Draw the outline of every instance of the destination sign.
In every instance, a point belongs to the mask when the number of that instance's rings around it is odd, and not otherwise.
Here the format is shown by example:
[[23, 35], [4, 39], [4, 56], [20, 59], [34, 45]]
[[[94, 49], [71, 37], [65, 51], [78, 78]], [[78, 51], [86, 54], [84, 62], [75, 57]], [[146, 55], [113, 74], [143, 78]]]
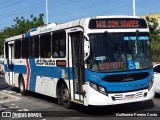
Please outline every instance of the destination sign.
[[108, 18], [104, 19], [91, 19], [89, 23], [89, 28], [92, 29], [123, 29], [127, 28], [125, 29], [130, 28], [147, 28], [147, 25], [145, 20], [144, 19], [128, 18]]

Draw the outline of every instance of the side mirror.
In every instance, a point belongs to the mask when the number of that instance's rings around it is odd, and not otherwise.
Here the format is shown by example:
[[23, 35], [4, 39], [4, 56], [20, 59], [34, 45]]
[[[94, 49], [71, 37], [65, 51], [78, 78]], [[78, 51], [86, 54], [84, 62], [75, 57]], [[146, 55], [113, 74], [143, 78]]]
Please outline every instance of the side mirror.
[[84, 60], [85, 62], [88, 58], [90, 54], [90, 41], [89, 40], [85, 35], [84, 40]]

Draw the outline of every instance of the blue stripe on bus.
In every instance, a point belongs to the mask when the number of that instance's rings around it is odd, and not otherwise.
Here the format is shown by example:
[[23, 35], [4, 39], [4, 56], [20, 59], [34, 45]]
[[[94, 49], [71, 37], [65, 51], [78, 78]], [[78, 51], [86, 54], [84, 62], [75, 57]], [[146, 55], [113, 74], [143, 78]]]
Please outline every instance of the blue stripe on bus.
[[6, 64], [4, 64], [4, 70], [7, 72], [12, 72], [26, 74], [27, 72], [27, 70], [25, 65], [8, 65], [8, 68]]
[[27, 38], [30, 37], [30, 33], [26, 33], [24, 34], [25, 36], [23, 37]]
[[[33, 69], [31, 65], [31, 75], [41, 76], [50, 77], [57, 78], [61, 78], [61, 73], [62, 67], [49, 67], [37, 66], [36, 69]], [[12, 72], [18, 73], [27, 74], [27, 69], [25, 65], [14, 65], [14, 68]], [[6, 67], [5, 70], [7, 72], [11, 72], [11, 70]], [[70, 80], [71, 79], [73, 79], [72, 74], [70, 74]], [[64, 68], [67, 73], [68, 73], [67, 70], [68, 72], [68, 68]], [[72, 69], [70, 69], [70, 73], [72, 72]]]
[[[127, 74], [134, 73], [145, 72], [152, 73], [153, 71], [153, 69], [141, 70], [136, 71], [122, 72], [104, 73], [98, 73], [90, 71], [87, 69], [85, 69], [86, 73], [85, 81], [87, 82], [92, 81], [96, 83], [101, 86], [105, 87], [108, 92], [122, 92], [136, 90], [141, 89], [147, 87], [150, 80], [151, 80], [153, 76], [151, 73], [146, 79], [133, 81], [127, 82], [108, 82], [101, 80], [104, 76], [109, 75], [117, 75], [117, 73], [120, 74]], [[31, 71], [30, 80], [29, 90], [34, 91], [35, 91], [36, 79], [37, 76], [51, 77], [54, 78], [61, 78], [62, 67], [46, 66], [36, 66], [35, 61], [34, 59], [29, 59], [30, 67]], [[19, 73], [27, 74], [27, 69], [25, 65], [14, 65], [13, 68], [14, 71], [12, 72]], [[68, 68], [64, 68], [66, 73], [69, 75], [71, 80], [73, 80], [73, 73], [72, 68], [69, 68], [69, 74], [68, 72]], [[6, 69], [7, 66], [5, 64], [5, 68], [9, 73], [10, 69]]]
[[27, 70], [26, 66], [22, 65], [15, 65], [13, 66], [13, 70], [16, 74], [17, 73], [27, 74]]
[[61, 77], [61, 73], [62, 67], [58, 67], [48, 66], [36, 66], [35, 61], [34, 59], [29, 59], [30, 67], [31, 71], [31, 75], [44, 76], [49, 77], [60, 78]]

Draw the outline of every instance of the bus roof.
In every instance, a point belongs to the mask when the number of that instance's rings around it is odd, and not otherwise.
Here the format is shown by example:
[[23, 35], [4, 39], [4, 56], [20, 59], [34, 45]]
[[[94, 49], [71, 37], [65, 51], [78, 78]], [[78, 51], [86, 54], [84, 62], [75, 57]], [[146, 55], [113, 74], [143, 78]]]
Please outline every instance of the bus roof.
[[91, 18], [141, 18], [138, 16], [133, 16], [121, 15], [112, 15], [108, 16], [96, 16]]

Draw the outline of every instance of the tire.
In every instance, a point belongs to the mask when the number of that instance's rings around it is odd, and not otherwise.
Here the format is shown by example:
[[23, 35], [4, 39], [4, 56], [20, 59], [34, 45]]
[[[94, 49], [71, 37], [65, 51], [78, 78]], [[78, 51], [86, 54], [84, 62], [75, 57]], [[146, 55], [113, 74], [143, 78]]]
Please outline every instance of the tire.
[[160, 98], [160, 93], [155, 92], [155, 96], [153, 97], [157, 98]]
[[26, 93], [25, 87], [24, 80], [23, 76], [20, 76], [19, 80], [20, 78], [19, 83], [19, 90], [21, 95], [25, 95]]
[[62, 101], [61, 97], [60, 93], [61, 95], [60, 90], [60, 88], [57, 88], [57, 96], [58, 102], [57, 100], [58, 105], [62, 105]]
[[63, 107], [68, 108], [68, 109], [72, 107], [72, 105], [69, 91], [66, 85], [62, 84], [60, 90], [61, 101], [63, 106]]

